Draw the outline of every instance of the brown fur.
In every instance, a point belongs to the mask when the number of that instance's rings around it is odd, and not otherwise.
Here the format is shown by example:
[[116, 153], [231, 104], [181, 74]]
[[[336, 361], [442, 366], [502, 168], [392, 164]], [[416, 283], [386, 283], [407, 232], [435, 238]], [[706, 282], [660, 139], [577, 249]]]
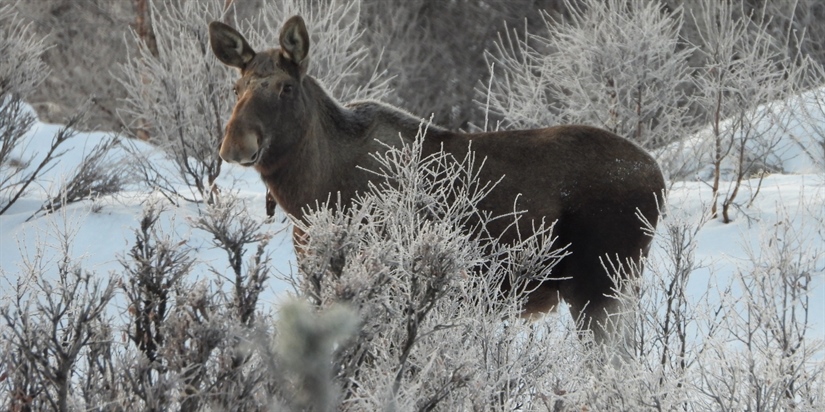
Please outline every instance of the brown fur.
[[[556, 221], [557, 245], [569, 245], [571, 255], [561, 260], [552, 275], [563, 280], [546, 282], [529, 295], [525, 313], [530, 314], [551, 310], [559, 295], [569, 303], [573, 315], [587, 321], [604, 322], [606, 313], [616, 313], [618, 304], [608, 296], [614, 286], [599, 259], [607, 256], [638, 262], [648, 249], [652, 238], [643, 232], [636, 210], [655, 225], [658, 217], [657, 198], [666, 186], [656, 161], [636, 144], [604, 130], [583, 126], [560, 126], [543, 129], [467, 134], [430, 126], [424, 141], [425, 153], [443, 149], [461, 159], [471, 143], [477, 156], [486, 160], [480, 176], [486, 181], [501, 181], [479, 207], [500, 216], [516, 209], [527, 211], [520, 230], [530, 232], [532, 221]], [[340, 105], [311, 77], [307, 75], [309, 40], [303, 21], [297, 16], [288, 20], [281, 34], [281, 48], [255, 53], [238, 32], [218, 22], [210, 24], [211, 46], [220, 60], [241, 70], [236, 86], [238, 101], [229, 120], [220, 153], [224, 160], [255, 166], [277, 202], [288, 213], [301, 219], [303, 208], [327, 199], [338, 192], [345, 201], [365, 190], [371, 175], [359, 168], [375, 169], [370, 154], [382, 149], [381, 143], [399, 145], [399, 134], [408, 141], [416, 136], [421, 120], [392, 106], [370, 101]], [[502, 235], [505, 242], [515, 240], [515, 229], [506, 230], [508, 223], [503, 220], [489, 224], [490, 233]], [[598, 339], [604, 338], [605, 332], [591, 326]]]

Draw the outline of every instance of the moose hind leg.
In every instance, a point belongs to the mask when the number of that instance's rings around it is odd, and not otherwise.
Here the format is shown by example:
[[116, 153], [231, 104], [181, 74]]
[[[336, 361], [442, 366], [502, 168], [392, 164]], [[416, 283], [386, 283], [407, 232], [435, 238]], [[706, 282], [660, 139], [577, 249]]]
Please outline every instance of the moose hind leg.
[[616, 291], [611, 288], [607, 288], [600, 294], [593, 293], [588, 296], [579, 296], [575, 298], [566, 297], [572, 317], [576, 322], [580, 338], [587, 340], [591, 335], [594, 347], [607, 356], [613, 366], [617, 367], [633, 358], [634, 320], [632, 302], [614, 296]]
[[632, 302], [617, 298], [632, 295], [627, 287], [641, 274], [639, 270], [632, 270], [631, 267], [638, 268], [644, 251], [649, 247], [650, 239], [641, 228], [641, 223], [635, 214], [614, 203], [597, 202], [589, 207], [584, 207], [573, 213], [568, 213], [557, 224], [559, 237], [569, 242], [571, 255], [566, 258], [568, 278], [561, 287], [562, 296], [568, 305], [582, 335], [591, 333], [596, 344], [607, 350], [615, 350], [628, 354], [632, 352], [629, 344], [633, 336]]

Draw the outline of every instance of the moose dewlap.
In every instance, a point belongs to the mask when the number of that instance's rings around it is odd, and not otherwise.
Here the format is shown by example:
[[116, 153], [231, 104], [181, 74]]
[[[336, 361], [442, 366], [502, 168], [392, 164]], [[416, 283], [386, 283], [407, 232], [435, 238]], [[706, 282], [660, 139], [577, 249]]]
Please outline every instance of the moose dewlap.
[[[530, 232], [534, 222], [555, 222], [556, 245], [567, 245], [570, 253], [553, 268], [553, 278], [534, 289], [527, 298], [525, 314], [547, 311], [557, 303], [558, 296], [565, 300], [584, 329], [591, 329], [598, 341], [603, 341], [611, 334], [602, 327], [607, 315], [619, 311], [619, 303], [612, 297], [614, 282], [601, 263], [604, 257], [637, 263], [647, 253], [652, 239], [643, 229], [638, 214], [655, 226], [658, 218], [657, 196], [661, 196], [666, 185], [657, 162], [636, 144], [605, 130], [583, 126], [559, 126], [542, 129], [461, 134], [430, 125], [423, 142], [424, 155], [444, 149], [460, 159], [472, 148], [478, 158], [486, 159], [479, 177], [499, 184], [478, 206], [496, 216], [511, 213], [515, 208], [526, 211], [519, 222], [521, 233]], [[235, 86], [237, 99], [220, 148], [220, 156], [226, 161], [256, 168], [280, 207], [299, 220], [305, 207], [327, 200], [331, 194], [339, 194], [345, 203], [367, 188], [375, 160], [369, 155], [401, 143], [399, 136], [412, 141], [419, 130], [420, 120], [399, 109], [370, 100], [343, 105], [327, 94], [315, 79], [308, 75], [310, 40], [303, 18], [295, 15], [286, 21], [280, 35], [280, 47], [256, 52], [239, 32], [220, 22], [209, 25], [212, 50], [220, 61], [241, 71]], [[510, 222], [500, 219], [486, 225], [491, 234], [513, 242], [517, 234]]]

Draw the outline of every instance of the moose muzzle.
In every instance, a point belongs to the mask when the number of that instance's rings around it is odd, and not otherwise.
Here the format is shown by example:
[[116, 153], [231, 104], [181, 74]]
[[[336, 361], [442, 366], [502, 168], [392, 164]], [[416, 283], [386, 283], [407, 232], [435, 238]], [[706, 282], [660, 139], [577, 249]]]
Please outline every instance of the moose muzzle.
[[244, 131], [241, 133], [232, 133], [229, 129], [224, 137], [219, 153], [220, 157], [227, 162], [240, 164], [244, 166], [250, 166], [254, 164], [259, 160], [261, 151], [258, 134], [252, 131]]

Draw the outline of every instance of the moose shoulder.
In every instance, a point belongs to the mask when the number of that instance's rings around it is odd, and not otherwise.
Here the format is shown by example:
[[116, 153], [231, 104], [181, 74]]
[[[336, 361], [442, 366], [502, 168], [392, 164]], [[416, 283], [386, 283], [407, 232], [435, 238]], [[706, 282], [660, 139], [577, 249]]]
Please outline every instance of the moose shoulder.
[[[648, 250], [652, 238], [642, 230], [637, 212], [655, 225], [658, 217], [657, 200], [665, 188], [663, 176], [655, 160], [637, 145], [608, 131], [586, 126], [558, 126], [544, 129], [465, 134], [430, 126], [424, 140], [424, 153], [443, 149], [460, 158], [471, 148], [485, 163], [480, 178], [500, 183], [479, 206], [497, 216], [512, 212], [517, 201], [518, 210], [526, 210], [524, 231], [530, 229], [532, 221], [556, 221], [557, 245], [569, 245], [570, 254], [553, 269], [553, 277], [563, 280], [545, 282], [528, 296], [526, 314], [551, 310], [560, 295], [569, 305], [573, 314], [591, 328], [598, 340], [606, 338], [606, 332], [594, 326], [619, 307], [610, 297], [614, 284], [600, 262], [605, 256], [638, 262]], [[378, 102], [360, 102], [342, 105], [326, 93], [323, 87], [307, 73], [310, 41], [304, 21], [298, 15], [287, 20], [280, 34], [280, 48], [256, 52], [239, 32], [222, 23], [214, 22], [209, 25], [212, 49], [220, 61], [241, 70], [235, 88], [237, 99], [220, 148], [220, 156], [226, 161], [256, 168], [278, 203], [288, 213], [301, 219], [303, 209], [338, 192], [344, 201], [367, 189], [373, 159], [370, 154], [386, 148], [387, 144], [400, 144], [399, 136], [412, 140], [418, 131], [421, 120], [401, 110]], [[516, 234], [505, 221], [488, 227], [492, 234], [511, 240]]]

